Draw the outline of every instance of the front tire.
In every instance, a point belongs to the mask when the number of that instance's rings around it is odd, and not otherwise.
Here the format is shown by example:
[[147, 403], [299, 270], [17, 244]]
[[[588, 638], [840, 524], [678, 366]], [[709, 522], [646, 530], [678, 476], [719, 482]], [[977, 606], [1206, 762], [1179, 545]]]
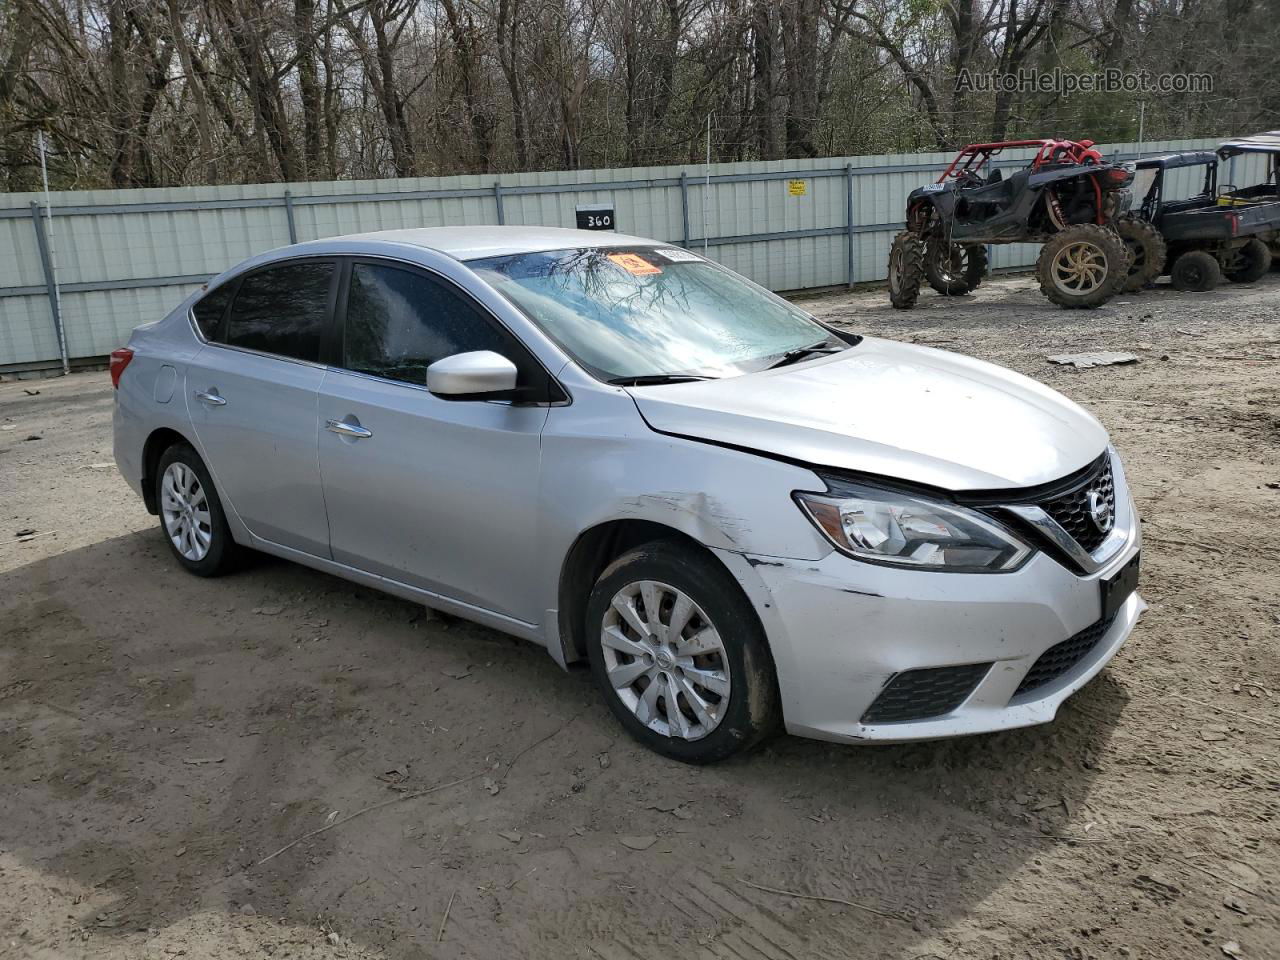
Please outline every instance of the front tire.
[[977, 288], [988, 272], [988, 261], [986, 247], [980, 244], [946, 244], [938, 239], [931, 239], [926, 246], [925, 271], [930, 286], [937, 292], [945, 296], [958, 296], [970, 293]]
[[737, 582], [712, 558], [675, 542], [656, 541], [635, 548], [610, 564], [597, 580], [587, 604], [586, 635], [593, 678], [618, 721], [638, 742], [667, 757], [692, 764], [716, 762], [752, 747], [776, 729], [780, 715], [776, 677], [763, 628]]
[[920, 237], [912, 231], [908, 230], [899, 233], [892, 242], [888, 268], [888, 281], [891, 304], [896, 309], [909, 309], [915, 307], [924, 277], [924, 245]]
[[1114, 231], [1094, 224], [1075, 224], [1067, 227], [1051, 237], [1043, 246], [1035, 267], [1043, 295], [1052, 302], [1067, 309], [1092, 309], [1103, 305], [1115, 294], [1127, 273], [1128, 257], [1124, 244]]
[[1193, 250], [1181, 254], [1174, 262], [1170, 271], [1171, 283], [1177, 290], [1187, 292], [1207, 292], [1215, 289], [1221, 279], [1221, 269], [1216, 258], [1205, 250]]
[[221, 503], [208, 470], [194, 448], [185, 442], [172, 445], [161, 455], [156, 469], [155, 498], [166, 543], [180, 564], [191, 573], [204, 577], [218, 576], [230, 571], [238, 558], [238, 549], [231, 535]]

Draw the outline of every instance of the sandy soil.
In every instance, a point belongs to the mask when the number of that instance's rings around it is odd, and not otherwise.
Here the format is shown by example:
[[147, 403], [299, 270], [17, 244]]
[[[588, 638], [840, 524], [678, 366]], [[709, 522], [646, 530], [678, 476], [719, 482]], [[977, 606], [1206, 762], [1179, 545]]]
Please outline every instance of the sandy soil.
[[[810, 299], [810, 309], [867, 332], [943, 346], [1017, 367], [1088, 405], [1109, 426], [1126, 460], [1146, 525], [1143, 589], [1153, 609], [1114, 663], [1046, 728], [906, 747], [848, 748], [781, 737], [750, 757], [706, 770], [673, 765], [631, 744], [606, 712], [582, 670], [564, 674], [539, 649], [296, 566], [265, 559], [235, 577], [211, 582], [187, 576], [170, 560], [155, 524], [110, 465], [110, 389], [104, 373], [0, 387], [0, 956], [59, 958], [287, 957], [806, 958], [1280, 957], [1280, 568], [1279, 564], [1280, 278], [1193, 296], [1161, 288], [1084, 314], [1050, 308], [1025, 278], [994, 281], [969, 298], [926, 297], [914, 313], [889, 311], [882, 291]], [[1045, 355], [1079, 349], [1134, 350], [1140, 364], [1078, 371], [1047, 365]]]

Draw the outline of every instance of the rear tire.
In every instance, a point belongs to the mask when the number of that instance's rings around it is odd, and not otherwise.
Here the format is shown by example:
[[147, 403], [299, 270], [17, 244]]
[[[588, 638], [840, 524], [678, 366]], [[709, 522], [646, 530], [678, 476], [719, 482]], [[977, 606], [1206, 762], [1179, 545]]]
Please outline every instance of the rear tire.
[[1217, 259], [1206, 251], [1200, 250], [1193, 250], [1181, 254], [1174, 262], [1170, 271], [1171, 282], [1175, 289], [1186, 292], [1207, 292], [1215, 289], [1221, 279], [1221, 270]]
[[1268, 246], [1256, 237], [1250, 239], [1239, 249], [1234, 252], [1233, 263], [1230, 269], [1223, 268], [1223, 274], [1233, 283], [1254, 283], [1271, 270], [1272, 254]]
[[630, 550], [607, 567], [594, 585], [586, 609], [586, 636], [592, 675], [611, 711], [632, 737], [663, 756], [691, 764], [716, 762], [754, 746], [777, 728], [781, 713], [775, 671], [762, 626], [738, 584], [713, 558], [675, 542], [655, 541]]
[[1105, 304], [1117, 291], [1127, 272], [1128, 257], [1124, 244], [1114, 231], [1094, 224], [1077, 224], [1068, 226], [1051, 237], [1043, 246], [1037, 261], [1036, 270], [1043, 295], [1053, 303], [1068, 309], [1092, 309]]
[[166, 542], [178, 561], [187, 571], [202, 577], [219, 576], [232, 570], [238, 561], [240, 552], [231, 535], [221, 503], [208, 470], [194, 448], [182, 441], [169, 447], [161, 456], [157, 464], [155, 482], [155, 501], [158, 508], [161, 528]]
[[979, 244], [944, 244], [936, 238], [927, 242], [924, 264], [925, 273], [931, 288], [945, 296], [957, 296], [967, 294], [976, 289], [987, 274], [988, 264], [986, 247]]
[[888, 281], [891, 304], [895, 309], [910, 309], [916, 305], [924, 275], [924, 244], [917, 234], [908, 230], [899, 233], [893, 240], [888, 264]]
[[1152, 223], [1133, 216], [1125, 216], [1114, 222], [1114, 227], [1126, 246], [1129, 257], [1128, 272], [1120, 287], [1123, 292], [1136, 292], [1153, 282], [1163, 271], [1167, 254], [1167, 246], [1162, 236]]

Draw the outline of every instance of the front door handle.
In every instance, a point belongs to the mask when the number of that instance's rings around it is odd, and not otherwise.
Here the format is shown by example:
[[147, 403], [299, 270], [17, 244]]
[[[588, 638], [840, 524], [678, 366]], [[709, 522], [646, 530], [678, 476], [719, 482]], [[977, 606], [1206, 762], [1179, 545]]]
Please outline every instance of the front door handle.
[[198, 391], [193, 395], [200, 401], [213, 406], [221, 406], [226, 405], [227, 400], [218, 394], [216, 390], [204, 392]]
[[357, 439], [364, 439], [373, 437], [373, 432], [357, 424], [342, 420], [331, 419], [326, 421], [326, 429], [342, 436]]

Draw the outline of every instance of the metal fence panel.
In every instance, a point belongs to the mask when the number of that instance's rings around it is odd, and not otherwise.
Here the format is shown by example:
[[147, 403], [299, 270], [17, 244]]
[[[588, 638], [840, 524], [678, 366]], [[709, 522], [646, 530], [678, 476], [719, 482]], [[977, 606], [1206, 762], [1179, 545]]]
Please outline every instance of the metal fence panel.
[[[52, 234], [69, 354], [73, 357], [99, 357], [123, 342], [134, 325], [160, 316], [210, 277], [252, 255], [293, 242], [359, 232], [443, 225], [504, 223], [573, 226], [576, 204], [612, 203], [620, 232], [685, 243], [772, 289], [789, 291], [884, 279], [891, 236], [898, 230], [909, 191], [937, 178], [953, 154], [922, 153], [764, 162], [339, 182], [63, 192], [53, 196]], [[59, 352], [31, 211], [41, 194], [14, 194], [0, 206], [0, 369], [58, 359]], [[1265, 157], [1239, 157], [1223, 167], [1222, 182], [1255, 183], [1265, 175]], [[1038, 247], [1020, 244], [993, 248], [994, 267], [1033, 265]], [[1212, 139], [1145, 143], [1145, 154], [1216, 147]], [[1170, 177], [1170, 192], [1186, 197], [1200, 188], [1196, 170], [1181, 170]], [[1119, 144], [1101, 148], [1131, 159], [1137, 145]], [[1027, 159], [1029, 151], [1011, 151], [999, 159], [1002, 166]]]
[[39, 294], [6, 297], [0, 300], [0, 363], [9, 358], [17, 358], [13, 362], [55, 359], [59, 357], [59, 346], [51, 318], [50, 309], [43, 285], [39, 285]]

